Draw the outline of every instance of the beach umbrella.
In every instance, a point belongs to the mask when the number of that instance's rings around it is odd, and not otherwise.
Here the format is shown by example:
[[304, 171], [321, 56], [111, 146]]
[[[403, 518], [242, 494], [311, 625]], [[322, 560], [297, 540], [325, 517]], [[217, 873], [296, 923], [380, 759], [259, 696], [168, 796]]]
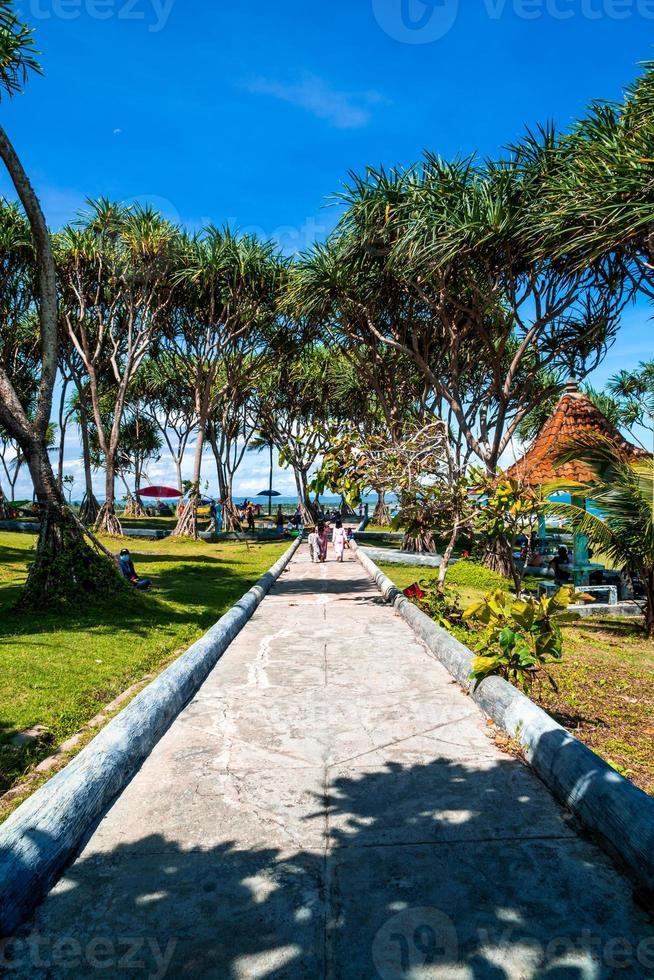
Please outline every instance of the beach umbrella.
[[271, 516], [272, 512], [272, 498], [282, 496], [282, 494], [277, 491], [273, 490], [272, 487], [268, 490], [265, 490], [256, 495], [262, 497], [267, 497], [269, 502], [268, 505], [268, 515]]
[[182, 497], [182, 492], [173, 488], [162, 486], [155, 486], [144, 489], [138, 490], [138, 496], [163, 499], [176, 499]]

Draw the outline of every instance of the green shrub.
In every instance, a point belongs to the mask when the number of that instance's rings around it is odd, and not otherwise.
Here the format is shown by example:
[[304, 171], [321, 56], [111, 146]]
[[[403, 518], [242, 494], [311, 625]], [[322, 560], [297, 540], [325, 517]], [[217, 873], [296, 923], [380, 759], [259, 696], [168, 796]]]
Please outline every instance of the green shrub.
[[560, 627], [562, 623], [578, 619], [578, 615], [567, 613], [568, 605], [577, 598], [572, 587], [563, 587], [553, 597], [514, 599], [504, 590], [498, 590], [486, 596], [484, 600], [469, 607], [463, 614], [463, 621], [479, 623], [482, 627], [476, 647], [478, 654], [474, 662], [471, 677], [477, 680], [496, 674], [521, 687], [527, 693], [538, 676], [545, 676], [556, 690], [556, 685], [546, 666], [561, 659], [563, 651], [563, 641]]
[[498, 573], [489, 570], [480, 563], [470, 559], [463, 559], [453, 564], [447, 571], [447, 583], [452, 585], [473, 587], [486, 591], [501, 589], [507, 589], [511, 586], [511, 582]]

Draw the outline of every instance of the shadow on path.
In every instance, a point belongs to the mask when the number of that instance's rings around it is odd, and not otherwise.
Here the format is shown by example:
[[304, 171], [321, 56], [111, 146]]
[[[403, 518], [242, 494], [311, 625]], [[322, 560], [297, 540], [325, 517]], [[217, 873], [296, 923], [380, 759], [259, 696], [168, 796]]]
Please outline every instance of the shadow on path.
[[632, 902], [628, 883], [618, 877], [605, 856], [572, 833], [553, 807], [542, 817], [543, 789], [522, 767], [507, 759], [484, 768], [438, 758], [427, 764], [385, 766], [348, 775], [334, 775], [302, 823], [326, 827], [324, 846], [264, 846], [269, 815], [261, 815], [259, 841], [247, 846], [233, 841], [228, 822], [222, 829], [226, 840], [213, 847], [183, 851], [164, 834], [144, 832], [139, 841], [83, 855], [49, 896], [33, 926], [5, 944], [3, 954], [9, 975], [17, 977], [214, 977], [226, 980], [312, 978], [441, 980], [446, 977], [513, 980], [518, 977], [578, 980], [593, 978], [654, 976], [654, 931]]

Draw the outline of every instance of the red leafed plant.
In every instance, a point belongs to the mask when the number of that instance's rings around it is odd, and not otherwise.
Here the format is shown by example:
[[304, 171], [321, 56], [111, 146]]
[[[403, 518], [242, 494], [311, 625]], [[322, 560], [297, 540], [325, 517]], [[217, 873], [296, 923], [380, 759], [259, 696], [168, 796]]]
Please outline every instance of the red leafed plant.
[[418, 599], [420, 600], [426, 598], [427, 593], [423, 591], [423, 590], [417, 582], [404, 589], [403, 593], [407, 598], [412, 599]]

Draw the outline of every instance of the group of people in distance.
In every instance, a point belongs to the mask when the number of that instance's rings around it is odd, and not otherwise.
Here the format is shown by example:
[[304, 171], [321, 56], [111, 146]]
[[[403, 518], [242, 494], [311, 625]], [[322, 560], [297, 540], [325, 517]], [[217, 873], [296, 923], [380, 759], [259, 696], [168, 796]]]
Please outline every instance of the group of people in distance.
[[308, 539], [311, 559], [314, 563], [318, 562], [323, 563], [327, 560], [328, 547], [331, 529], [331, 539], [338, 562], [343, 562], [346, 548], [349, 548], [350, 532], [344, 528], [341, 520], [337, 520], [332, 530], [327, 523], [320, 521], [311, 532]]

